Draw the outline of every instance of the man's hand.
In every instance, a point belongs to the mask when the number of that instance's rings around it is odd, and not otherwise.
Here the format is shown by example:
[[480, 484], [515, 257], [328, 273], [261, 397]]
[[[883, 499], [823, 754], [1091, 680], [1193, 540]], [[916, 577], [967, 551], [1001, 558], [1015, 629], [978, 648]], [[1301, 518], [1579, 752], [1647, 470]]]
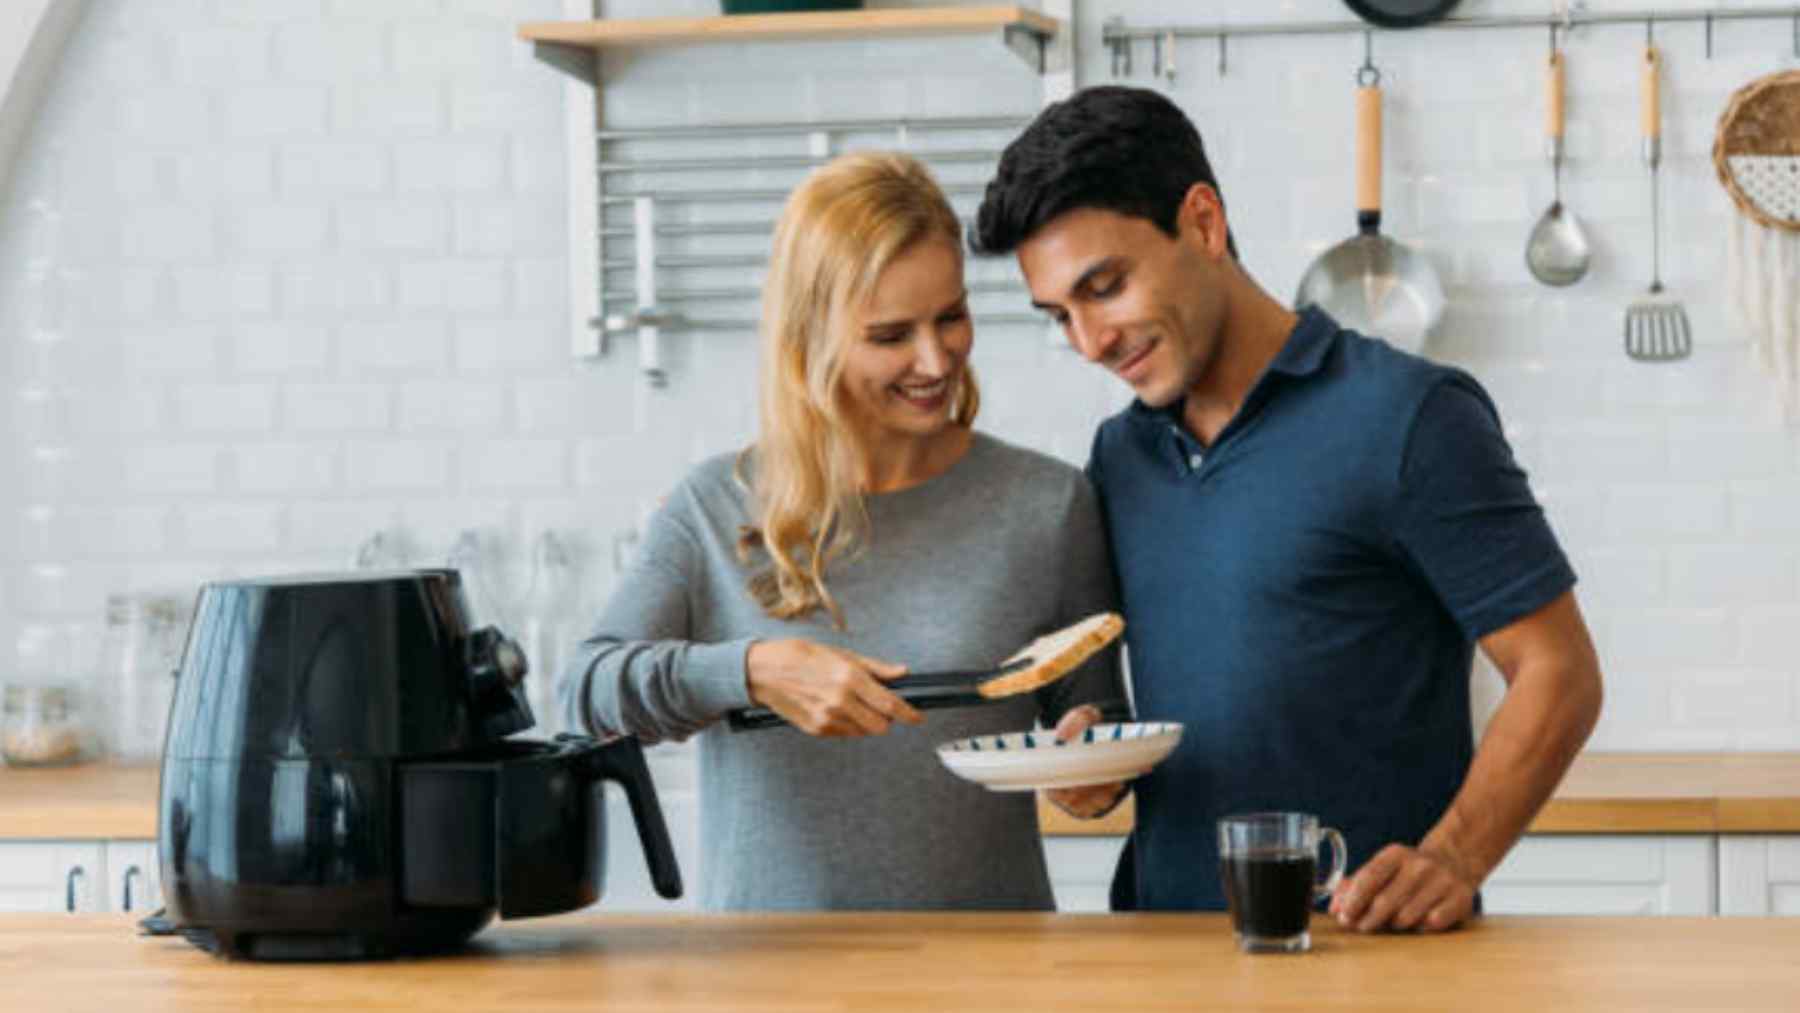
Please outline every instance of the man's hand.
[[[1072, 816], [1082, 819], [1097, 818], [1113, 809], [1129, 788], [1124, 782], [1111, 782], [1105, 784], [1047, 790], [1046, 797], [1056, 806]], [[1102, 716], [1099, 708], [1091, 704], [1084, 704], [1065, 712], [1053, 732], [1059, 741], [1068, 741], [1078, 737], [1089, 727], [1099, 722]]]
[[1363, 932], [1386, 931], [1443, 931], [1456, 927], [1470, 916], [1478, 884], [1470, 881], [1453, 857], [1443, 851], [1392, 844], [1383, 849], [1354, 874], [1342, 881], [1333, 896], [1329, 909], [1341, 925]]
[[758, 641], [749, 648], [746, 660], [748, 688], [752, 701], [770, 708], [800, 730], [815, 736], [842, 737], [885, 734], [894, 721], [916, 725], [923, 722], [922, 714], [883, 684], [905, 674], [905, 666], [863, 656], [854, 652], [801, 639]]

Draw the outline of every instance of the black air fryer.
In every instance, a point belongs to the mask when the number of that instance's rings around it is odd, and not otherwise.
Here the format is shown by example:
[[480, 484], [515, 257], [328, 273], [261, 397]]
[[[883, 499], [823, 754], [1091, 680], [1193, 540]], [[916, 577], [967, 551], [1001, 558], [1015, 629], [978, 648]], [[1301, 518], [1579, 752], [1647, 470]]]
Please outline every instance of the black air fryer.
[[159, 843], [166, 912], [160, 924], [211, 952], [249, 959], [354, 959], [427, 952], [459, 946], [492, 919], [552, 914], [588, 906], [601, 896], [606, 840], [601, 781], [611, 779], [625, 788], [658, 894], [679, 898], [682, 887], [669, 836], [639, 745], [630, 737], [603, 743], [564, 735], [553, 742], [507, 739], [534, 723], [521, 685], [527, 663], [516, 645], [492, 628], [470, 630], [457, 572], [428, 570], [290, 577], [208, 584], [201, 592], [179, 679], [161, 771]]

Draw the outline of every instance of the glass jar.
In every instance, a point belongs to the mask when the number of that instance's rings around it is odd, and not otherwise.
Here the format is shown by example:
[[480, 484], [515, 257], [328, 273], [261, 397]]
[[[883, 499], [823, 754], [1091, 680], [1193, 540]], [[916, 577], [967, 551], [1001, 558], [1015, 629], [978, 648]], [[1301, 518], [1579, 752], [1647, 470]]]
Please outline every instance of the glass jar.
[[0, 714], [0, 754], [9, 765], [23, 767], [63, 766], [77, 763], [88, 757], [87, 733], [74, 691], [66, 686], [14, 685], [5, 689], [3, 710]]
[[180, 594], [128, 593], [108, 596], [102, 679], [110, 682], [110, 711], [104, 723], [107, 729], [107, 751], [113, 760], [128, 763], [147, 763], [159, 760], [191, 612], [190, 598]]

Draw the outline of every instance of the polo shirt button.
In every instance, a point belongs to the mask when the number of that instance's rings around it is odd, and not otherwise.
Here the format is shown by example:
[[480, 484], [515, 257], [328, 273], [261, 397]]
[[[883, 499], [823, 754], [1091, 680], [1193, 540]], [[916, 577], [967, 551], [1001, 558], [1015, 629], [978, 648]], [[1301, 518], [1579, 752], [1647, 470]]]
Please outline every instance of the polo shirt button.
[[1202, 466], [1204, 455], [1197, 453], [1193, 453], [1188, 459], [1188, 463], [1191, 470], [1197, 470]]

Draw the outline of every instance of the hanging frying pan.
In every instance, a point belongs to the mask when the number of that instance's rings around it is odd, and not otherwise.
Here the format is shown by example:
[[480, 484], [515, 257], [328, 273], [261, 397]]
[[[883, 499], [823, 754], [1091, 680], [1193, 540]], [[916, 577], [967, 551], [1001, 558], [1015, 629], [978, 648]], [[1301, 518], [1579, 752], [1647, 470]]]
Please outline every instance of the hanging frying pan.
[[1381, 95], [1378, 70], [1366, 64], [1359, 73], [1356, 100], [1356, 179], [1358, 232], [1318, 256], [1302, 277], [1295, 300], [1296, 310], [1317, 304], [1342, 326], [1384, 340], [1405, 351], [1418, 353], [1445, 309], [1445, 296], [1438, 275], [1427, 257], [1380, 233], [1382, 169]]
[[1459, 0], [1345, 0], [1347, 6], [1366, 21], [1385, 28], [1407, 28], [1423, 26], [1444, 18]]

